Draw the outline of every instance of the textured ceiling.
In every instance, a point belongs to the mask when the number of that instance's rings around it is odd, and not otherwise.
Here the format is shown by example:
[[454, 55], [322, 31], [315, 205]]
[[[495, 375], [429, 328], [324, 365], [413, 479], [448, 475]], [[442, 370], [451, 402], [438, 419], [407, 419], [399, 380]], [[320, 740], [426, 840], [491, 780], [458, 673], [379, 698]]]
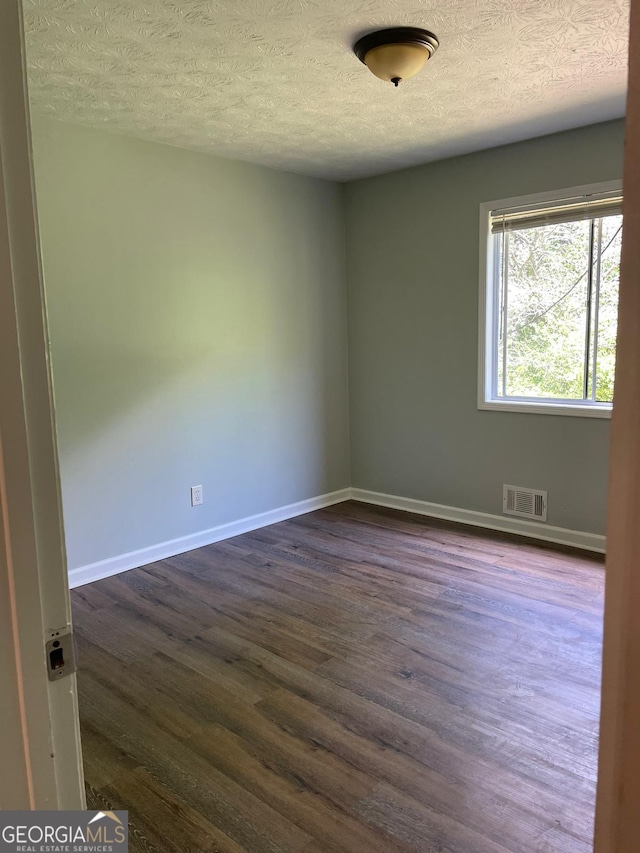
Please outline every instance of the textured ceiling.
[[[30, 92], [35, 113], [298, 172], [342, 180], [371, 174], [624, 115], [629, 0], [347, 0], [24, 0]], [[398, 25], [422, 26], [437, 33], [442, 46], [419, 76], [395, 89], [372, 76], [350, 51], [354, 38], [370, 29]]]

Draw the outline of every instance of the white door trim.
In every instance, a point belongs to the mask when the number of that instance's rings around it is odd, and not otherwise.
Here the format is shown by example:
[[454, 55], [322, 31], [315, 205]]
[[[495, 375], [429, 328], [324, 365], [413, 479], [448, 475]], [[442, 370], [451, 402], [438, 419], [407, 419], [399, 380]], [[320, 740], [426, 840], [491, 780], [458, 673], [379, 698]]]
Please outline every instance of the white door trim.
[[0, 594], [6, 594], [6, 617], [0, 625], [0, 642], [12, 651], [4, 659], [10, 662], [9, 682], [15, 689], [9, 694], [6, 717], [4, 703], [0, 707], [3, 740], [22, 746], [12, 753], [13, 767], [3, 759], [0, 808], [85, 808], [75, 675], [56, 682], [48, 681], [44, 647], [52, 632], [70, 626], [71, 620], [63, 532], [44, 300], [34, 200], [21, 0], [4, 0], [0, 5], [0, 526]]

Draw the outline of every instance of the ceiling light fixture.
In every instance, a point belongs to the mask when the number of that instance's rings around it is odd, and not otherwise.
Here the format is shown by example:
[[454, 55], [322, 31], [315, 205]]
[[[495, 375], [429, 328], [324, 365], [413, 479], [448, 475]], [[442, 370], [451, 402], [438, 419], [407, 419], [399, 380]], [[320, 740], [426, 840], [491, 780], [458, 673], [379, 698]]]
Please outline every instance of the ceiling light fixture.
[[374, 75], [383, 80], [391, 82], [397, 87], [400, 82], [416, 75], [438, 48], [439, 42], [434, 34], [426, 30], [409, 27], [398, 27], [369, 33], [358, 40], [353, 48], [355, 54], [369, 69]]

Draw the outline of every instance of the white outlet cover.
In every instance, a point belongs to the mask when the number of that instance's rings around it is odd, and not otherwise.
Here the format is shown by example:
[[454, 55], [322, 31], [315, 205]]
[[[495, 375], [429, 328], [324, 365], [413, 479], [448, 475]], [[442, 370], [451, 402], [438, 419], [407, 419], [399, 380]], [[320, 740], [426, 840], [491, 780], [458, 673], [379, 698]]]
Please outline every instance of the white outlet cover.
[[203, 489], [202, 485], [200, 485], [191, 487], [191, 505], [194, 506], [202, 505], [204, 501], [203, 494]]

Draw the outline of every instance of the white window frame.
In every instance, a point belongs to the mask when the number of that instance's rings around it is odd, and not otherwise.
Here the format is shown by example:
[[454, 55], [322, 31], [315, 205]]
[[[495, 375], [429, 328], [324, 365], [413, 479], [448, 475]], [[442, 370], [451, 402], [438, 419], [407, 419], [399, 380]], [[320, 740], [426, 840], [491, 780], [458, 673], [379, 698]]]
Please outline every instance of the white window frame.
[[534, 401], [529, 398], [510, 398], [506, 400], [497, 396], [495, 385], [496, 342], [494, 337], [497, 278], [495, 270], [496, 259], [490, 225], [491, 211], [514, 207], [547, 203], [583, 195], [594, 195], [612, 192], [622, 192], [622, 180], [615, 180], [567, 188], [559, 190], [485, 202], [480, 205], [479, 331], [478, 374], [478, 409], [483, 410], [541, 414], [564, 415], [597, 418], [610, 418], [614, 406], [610, 403], [598, 403], [579, 401], [563, 401], [541, 398]]

